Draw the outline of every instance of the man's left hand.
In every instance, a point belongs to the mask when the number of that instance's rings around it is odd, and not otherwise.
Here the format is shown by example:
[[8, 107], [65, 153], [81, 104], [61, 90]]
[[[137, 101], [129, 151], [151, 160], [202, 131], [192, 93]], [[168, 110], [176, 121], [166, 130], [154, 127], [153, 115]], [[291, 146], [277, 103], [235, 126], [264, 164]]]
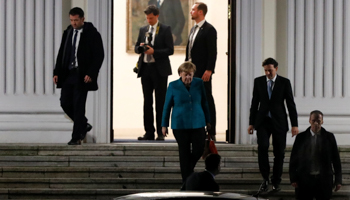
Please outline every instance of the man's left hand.
[[296, 136], [299, 132], [298, 127], [292, 127], [292, 137]]
[[202, 78], [202, 79], [204, 82], [208, 82], [210, 79], [212, 72], [211, 70], [206, 70], [203, 75]]
[[87, 75], [84, 77], [84, 82], [87, 83], [91, 82], [92, 81], [90, 77]]
[[147, 46], [149, 49], [143, 53], [150, 55], [153, 55], [154, 54], [154, 50], [151, 46], [147, 45]]

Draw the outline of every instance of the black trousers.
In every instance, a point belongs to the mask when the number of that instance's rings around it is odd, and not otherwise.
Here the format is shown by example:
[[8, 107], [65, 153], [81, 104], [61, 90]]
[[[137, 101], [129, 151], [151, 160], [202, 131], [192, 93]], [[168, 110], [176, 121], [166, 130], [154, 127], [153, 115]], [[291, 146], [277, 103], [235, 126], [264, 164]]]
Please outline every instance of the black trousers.
[[160, 76], [156, 68], [155, 64], [149, 65], [143, 62], [143, 71], [141, 79], [143, 93], [144, 99], [144, 105], [143, 109], [144, 115], [144, 127], [147, 137], [154, 137], [155, 128], [154, 125], [153, 102], [153, 92], [155, 92], [155, 100], [156, 122], [157, 132], [158, 136], [162, 135], [162, 129], [161, 125], [163, 109], [167, 89], [167, 85], [168, 77]]
[[193, 173], [195, 168], [196, 164], [202, 155], [204, 150], [206, 135], [205, 130], [204, 128], [201, 128], [197, 129], [173, 129], [173, 133], [175, 137], [178, 144], [179, 154], [180, 166], [183, 184], [186, 181], [187, 177]]
[[328, 174], [329, 175], [308, 175], [301, 177], [301, 179], [298, 183], [298, 188], [295, 189], [296, 199], [301, 200], [311, 200], [314, 198], [317, 200], [327, 200], [331, 199], [332, 195], [333, 181], [333, 176]]
[[69, 116], [74, 123], [73, 128], [72, 135], [72, 139], [76, 141], [81, 139], [81, 136], [86, 134], [86, 128], [88, 119], [85, 116], [85, 108], [87, 95], [88, 91], [79, 85], [79, 78], [78, 71], [74, 70], [73, 69], [65, 81], [62, 86], [60, 100], [61, 106], [66, 114]]
[[211, 79], [207, 82], [204, 82], [204, 84], [206, 91], [206, 95], [209, 107], [210, 113], [210, 120], [211, 128], [212, 129], [208, 130], [209, 134], [214, 135], [216, 135], [216, 111], [214, 99], [212, 93], [212, 78], [209, 78]]
[[283, 171], [283, 165], [285, 153], [286, 141], [286, 132], [281, 132], [275, 129], [272, 124], [271, 118], [266, 117], [262, 126], [257, 131], [258, 153], [258, 160], [260, 172], [262, 176], [265, 180], [269, 180], [270, 168], [269, 160], [268, 155], [268, 151], [270, 143], [269, 142], [270, 136], [272, 135], [273, 152], [274, 156], [273, 174], [271, 177], [271, 182], [274, 184], [280, 184], [281, 180], [281, 176]]

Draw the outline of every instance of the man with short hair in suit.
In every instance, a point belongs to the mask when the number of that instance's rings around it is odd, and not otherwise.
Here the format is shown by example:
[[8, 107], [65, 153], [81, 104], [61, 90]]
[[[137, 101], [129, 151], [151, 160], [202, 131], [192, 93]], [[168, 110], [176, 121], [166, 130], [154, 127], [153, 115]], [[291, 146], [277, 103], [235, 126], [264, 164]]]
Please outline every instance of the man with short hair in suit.
[[[137, 138], [139, 140], [154, 140], [155, 136], [154, 132], [157, 131], [158, 136], [155, 140], [164, 140], [161, 126], [163, 109], [167, 87], [168, 76], [172, 74], [169, 56], [174, 53], [174, 48], [172, 35], [170, 27], [158, 21], [159, 13], [159, 9], [153, 5], [149, 5], [144, 12], [149, 25], [140, 28], [138, 39], [135, 46], [135, 53], [140, 54], [138, 62], [138, 73], [137, 77], [141, 77], [142, 88], [144, 99], [144, 106], [143, 110], [144, 114], [144, 128], [146, 133], [142, 136]], [[153, 102], [153, 90], [155, 93], [156, 127], [154, 127]]]
[[191, 31], [186, 49], [186, 61], [190, 61], [195, 64], [197, 69], [193, 77], [201, 78], [204, 82], [205, 88], [210, 111], [211, 129], [207, 131], [215, 141], [216, 139], [216, 112], [214, 100], [212, 93], [212, 74], [214, 73], [215, 65], [217, 57], [217, 33], [215, 28], [205, 20], [205, 16], [208, 10], [207, 5], [201, 2], [196, 2], [192, 7], [191, 11], [191, 15], [192, 19], [196, 22], [194, 27], [191, 30]]
[[201, 172], [195, 172], [193, 173], [188, 177], [181, 190], [194, 191], [219, 191], [219, 186], [216, 182], [215, 180], [215, 176], [220, 172], [221, 168], [220, 163], [221, 165], [221, 156], [217, 154], [209, 154], [205, 160], [205, 171]]
[[66, 114], [69, 116], [74, 123], [73, 127], [72, 138], [68, 143], [68, 145], [80, 145], [82, 140], [84, 139], [88, 131], [92, 130], [92, 126], [87, 122], [88, 120], [85, 115], [86, 100], [88, 91], [95, 91], [98, 89], [97, 80], [100, 68], [103, 62], [104, 54], [102, 39], [100, 34], [91, 22], [84, 22], [84, 12], [81, 8], [75, 7], [70, 10], [69, 14], [71, 26], [70, 24], [63, 34], [59, 51], [57, 57], [56, 64], [53, 75], [53, 80], [56, 85], [57, 83], [57, 88], [61, 88], [61, 95], [60, 100], [61, 106]]
[[292, 127], [292, 136], [297, 135], [299, 131], [298, 130], [297, 112], [290, 81], [287, 78], [277, 75], [278, 65], [277, 61], [272, 58], [268, 58], [263, 61], [262, 65], [266, 75], [255, 78], [254, 83], [253, 95], [251, 103], [248, 133], [253, 134], [254, 129], [257, 130], [258, 156], [258, 160], [260, 172], [264, 180], [259, 189], [259, 192], [265, 192], [268, 190], [270, 169], [268, 154], [270, 136], [272, 135], [272, 139], [274, 159], [273, 172], [271, 177], [272, 187], [273, 191], [279, 191], [280, 189], [281, 176], [283, 171], [283, 166], [286, 143], [286, 136], [288, 129], [287, 114], [285, 104], [286, 103]]
[[312, 200], [313, 198], [326, 200], [331, 199], [333, 187], [335, 192], [341, 188], [342, 180], [342, 172], [341, 163], [336, 140], [333, 133], [329, 132], [322, 128], [323, 120], [323, 114], [320, 110], [315, 110], [310, 113], [309, 122], [311, 126], [305, 131], [297, 135], [293, 147], [290, 159], [289, 170], [290, 181], [295, 190], [296, 199]]

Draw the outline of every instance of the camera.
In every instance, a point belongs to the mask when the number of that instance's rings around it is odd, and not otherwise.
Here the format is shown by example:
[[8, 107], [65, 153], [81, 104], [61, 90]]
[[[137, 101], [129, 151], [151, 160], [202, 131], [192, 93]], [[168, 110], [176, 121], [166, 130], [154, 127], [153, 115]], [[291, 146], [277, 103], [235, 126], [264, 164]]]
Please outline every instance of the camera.
[[142, 46], [139, 46], [137, 49], [137, 50], [139, 53], [143, 53], [149, 49], [146, 44]]
[[149, 49], [147, 46], [148, 45], [148, 46], [152, 46], [151, 43], [152, 45], [151, 41], [152, 43], [152, 34], [151, 32], [147, 32], [146, 31], [145, 36], [148, 41], [148, 44], [145, 44], [141, 46], [138, 47], [137, 50], [139, 53], [143, 53]]

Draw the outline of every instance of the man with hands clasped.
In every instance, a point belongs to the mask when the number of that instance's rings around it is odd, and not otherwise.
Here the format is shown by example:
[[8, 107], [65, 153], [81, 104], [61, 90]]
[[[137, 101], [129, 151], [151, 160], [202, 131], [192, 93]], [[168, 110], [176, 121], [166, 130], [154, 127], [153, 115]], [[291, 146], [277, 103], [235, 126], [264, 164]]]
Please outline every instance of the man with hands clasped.
[[291, 183], [295, 190], [296, 199], [305, 200], [312, 200], [314, 197], [317, 200], [329, 200], [332, 195], [332, 187], [336, 192], [341, 188], [342, 180], [342, 174], [341, 163], [336, 140], [333, 133], [331, 133], [322, 128], [323, 120], [323, 114], [320, 110], [315, 110], [310, 113], [309, 122], [311, 126], [305, 131], [297, 135], [296, 139], [294, 143], [290, 159], [289, 174]]

